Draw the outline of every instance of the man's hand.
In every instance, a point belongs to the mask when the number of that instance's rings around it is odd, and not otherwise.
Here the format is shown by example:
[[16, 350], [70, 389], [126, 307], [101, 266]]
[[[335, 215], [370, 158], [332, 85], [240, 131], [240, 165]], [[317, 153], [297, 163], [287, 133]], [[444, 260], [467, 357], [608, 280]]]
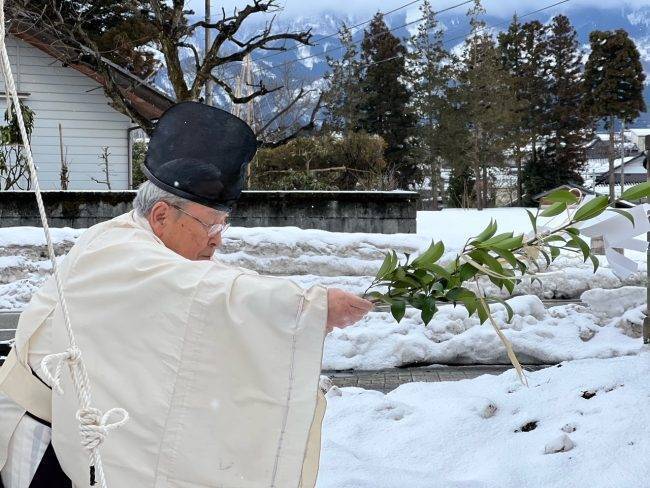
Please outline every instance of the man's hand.
[[370, 311], [373, 309], [373, 304], [369, 301], [361, 298], [354, 294], [335, 288], [328, 288], [328, 313], [326, 330], [329, 332], [335, 327], [344, 328], [357, 322]]

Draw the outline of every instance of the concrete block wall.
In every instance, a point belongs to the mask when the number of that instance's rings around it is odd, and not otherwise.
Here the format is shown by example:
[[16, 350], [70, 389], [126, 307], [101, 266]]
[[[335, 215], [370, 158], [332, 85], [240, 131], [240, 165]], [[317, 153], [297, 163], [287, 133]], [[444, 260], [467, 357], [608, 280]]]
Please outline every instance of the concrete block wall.
[[[337, 232], [392, 233], [415, 233], [418, 196], [417, 192], [322, 192], [300, 191], [245, 191], [231, 217], [233, 225], [247, 227], [294, 226], [306, 229], [318, 229]], [[86, 228], [126, 212], [130, 210], [135, 191], [44, 191], [43, 198], [51, 227]], [[27, 191], [0, 191], [0, 227], [19, 226], [41, 226], [34, 193]]]

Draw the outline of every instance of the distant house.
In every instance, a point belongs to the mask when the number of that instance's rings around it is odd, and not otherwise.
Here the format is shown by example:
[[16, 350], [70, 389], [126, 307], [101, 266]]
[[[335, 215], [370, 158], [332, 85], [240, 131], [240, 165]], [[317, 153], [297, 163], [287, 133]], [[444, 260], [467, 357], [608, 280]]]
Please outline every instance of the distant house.
[[[615, 160], [614, 168], [613, 172], [615, 181], [619, 185], [621, 181], [621, 174], [624, 173], [624, 184], [634, 185], [646, 181], [647, 177], [647, 172], [646, 168], [647, 162], [647, 154], [643, 152], [637, 155], [625, 158], [621, 166], [621, 158]], [[609, 177], [611, 173], [607, 167], [607, 170], [600, 173], [595, 179], [595, 183], [596, 187], [609, 184]]]
[[[7, 45], [13, 72], [20, 98], [35, 114], [35, 121], [31, 144], [42, 189], [60, 189], [61, 152], [69, 163], [69, 190], [106, 189], [106, 185], [95, 182], [93, 178], [104, 181], [100, 156], [104, 147], [108, 147], [111, 189], [128, 189], [131, 185], [131, 132], [136, 126], [129, 118], [113, 108], [104, 93], [101, 76], [87, 65], [63, 65], [61, 51], [41, 33], [21, 32], [7, 37]], [[147, 117], [153, 120], [160, 116], [164, 110], [174, 103], [171, 99], [123, 69], [105, 60], [132, 103]], [[6, 109], [5, 97], [0, 95], [0, 117]]]
[[630, 136], [630, 140], [637, 146], [640, 151], [647, 151], [650, 147], [650, 128], [644, 128], [640, 129], [630, 129], [629, 132]]

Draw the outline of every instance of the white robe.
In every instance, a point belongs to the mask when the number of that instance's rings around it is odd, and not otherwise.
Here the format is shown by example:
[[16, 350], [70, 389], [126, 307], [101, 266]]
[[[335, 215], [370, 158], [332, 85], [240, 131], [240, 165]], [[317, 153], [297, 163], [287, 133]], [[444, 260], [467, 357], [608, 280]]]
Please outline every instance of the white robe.
[[[166, 488], [213, 487], [231, 488], [274, 487], [313, 487], [316, 481], [324, 400], [317, 390], [327, 311], [326, 288], [317, 286], [305, 291], [286, 279], [262, 276], [215, 262], [189, 261], [166, 248], [131, 212], [87, 230], [71, 250], [61, 268], [71, 319], [91, 380], [93, 405], [105, 411], [117, 405], [130, 411], [131, 421], [110, 434], [101, 451], [109, 485]], [[77, 486], [88, 484], [88, 458], [80, 444], [75, 413], [78, 407], [75, 393], [67, 373], [63, 380], [64, 396], [54, 395], [32, 376], [28, 364], [30, 338], [49, 320], [52, 325], [52, 352], [61, 352], [69, 346], [54, 288], [50, 281], [37, 293], [21, 317], [14, 350], [0, 372], [0, 388], [16, 402], [15, 408], [3, 411], [0, 420], [0, 467], [6, 458], [6, 445], [26, 409], [47, 420], [51, 406], [53, 444], [63, 468]]]

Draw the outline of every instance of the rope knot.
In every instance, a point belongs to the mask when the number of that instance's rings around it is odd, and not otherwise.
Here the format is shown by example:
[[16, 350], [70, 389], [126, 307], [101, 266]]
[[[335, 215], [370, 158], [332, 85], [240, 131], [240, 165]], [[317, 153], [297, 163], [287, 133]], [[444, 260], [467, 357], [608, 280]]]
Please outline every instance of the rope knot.
[[[81, 360], [81, 350], [75, 346], [73, 346], [61, 353], [56, 353], [45, 356], [41, 362], [41, 371], [52, 387], [58, 394], [64, 394], [61, 384], [62, 365], [67, 362], [72, 367], [77, 366]], [[53, 371], [51, 365], [55, 365]]]
[[[91, 451], [95, 449], [103, 443], [108, 433], [113, 430], [123, 425], [128, 420], [129, 416], [127, 411], [121, 408], [112, 408], [103, 414], [99, 409], [92, 407], [78, 409], [76, 416], [79, 423], [79, 428], [82, 440], [81, 442], [84, 448]], [[109, 423], [110, 416], [119, 415], [119, 419]]]

